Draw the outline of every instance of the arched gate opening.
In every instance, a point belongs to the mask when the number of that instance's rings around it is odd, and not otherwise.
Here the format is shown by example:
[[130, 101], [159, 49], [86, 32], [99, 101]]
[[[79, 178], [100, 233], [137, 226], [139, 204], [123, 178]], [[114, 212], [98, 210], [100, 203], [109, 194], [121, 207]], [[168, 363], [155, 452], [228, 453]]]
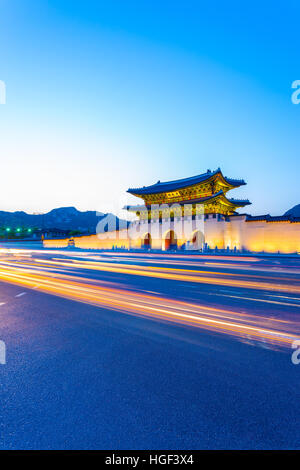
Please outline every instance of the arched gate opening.
[[142, 248], [145, 249], [151, 249], [152, 242], [152, 238], [150, 234], [151, 233], [146, 233], [143, 238], [142, 241]]
[[175, 233], [174, 230], [169, 230], [165, 235], [163, 241], [163, 249], [167, 251], [170, 250], [176, 250], [177, 248], [177, 238]]

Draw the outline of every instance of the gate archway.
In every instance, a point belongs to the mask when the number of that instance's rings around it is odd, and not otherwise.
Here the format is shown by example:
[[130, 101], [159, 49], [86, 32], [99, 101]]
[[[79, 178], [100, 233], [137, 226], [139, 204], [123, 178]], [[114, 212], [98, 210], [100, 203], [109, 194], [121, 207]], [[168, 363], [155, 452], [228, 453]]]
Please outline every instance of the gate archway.
[[142, 248], [145, 249], [151, 249], [152, 243], [152, 238], [150, 234], [151, 233], [147, 233], [143, 236], [142, 241]]
[[166, 233], [163, 240], [163, 249], [167, 251], [170, 250], [176, 250], [177, 248], [177, 238], [175, 233], [174, 230], [170, 230], [166, 232]]
[[195, 230], [192, 234], [191, 236], [190, 245], [192, 249], [198, 250], [203, 249], [205, 238], [203, 232], [199, 230]]

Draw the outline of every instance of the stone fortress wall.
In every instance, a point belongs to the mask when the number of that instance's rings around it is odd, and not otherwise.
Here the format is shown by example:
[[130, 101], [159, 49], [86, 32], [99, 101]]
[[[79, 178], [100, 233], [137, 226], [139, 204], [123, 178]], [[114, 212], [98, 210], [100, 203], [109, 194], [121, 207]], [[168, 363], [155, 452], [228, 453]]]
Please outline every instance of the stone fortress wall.
[[[207, 214], [201, 226], [196, 229], [192, 221], [185, 218], [177, 218], [173, 221], [163, 221], [159, 224], [143, 222], [136, 222], [136, 230], [133, 224], [128, 233], [124, 230], [108, 232], [103, 234], [85, 236], [73, 238], [75, 247], [87, 249], [146, 249], [150, 248], [159, 250], [178, 249], [195, 250], [216, 249], [224, 249], [255, 252], [278, 253], [300, 253], [300, 221], [285, 220], [282, 217], [256, 220], [258, 218], [245, 215], [236, 215], [225, 217], [214, 214]], [[70, 239], [44, 239], [44, 246], [50, 248], [63, 248], [68, 246]], [[183, 231], [181, 225], [185, 223]]]

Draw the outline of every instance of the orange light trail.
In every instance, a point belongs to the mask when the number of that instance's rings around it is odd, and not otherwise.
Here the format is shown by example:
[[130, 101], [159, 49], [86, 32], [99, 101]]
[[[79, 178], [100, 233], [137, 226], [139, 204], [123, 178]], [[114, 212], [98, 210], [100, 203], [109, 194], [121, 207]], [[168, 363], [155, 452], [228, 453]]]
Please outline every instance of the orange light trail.
[[242, 340], [249, 340], [274, 346], [289, 347], [293, 341], [299, 338], [300, 329], [299, 323], [289, 320], [283, 320], [233, 311], [226, 309], [207, 306], [168, 298], [157, 295], [151, 295], [133, 291], [123, 288], [111, 287], [115, 284], [92, 279], [54, 272], [44, 272], [39, 269], [31, 269], [2, 264], [0, 272], [0, 280], [32, 289], [38, 287], [40, 291], [65, 298], [132, 315], [149, 318], [161, 321], [195, 327], [211, 332], [220, 333]]
[[[273, 276], [255, 276], [255, 280], [241, 279], [247, 277], [252, 277], [248, 274], [240, 274], [220, 272], [215, 273], [203, 270], [197, 270], [181, 269], [151, 266], [144, 266], [129, 264], [113, 263], [96, 261], [68, 261], [35, 259], [34, 261], [41, 266], [53, 266], [74, 268], [95, 270], [121, 274], [138, 275], [146, 277], [158, 278], [177, 281], [226, 286], [250, 289], [275, 291], [289, 293], [300, 294], [300, 285], [295, 278], [284, 278], [285, 283], [280, 283], [280, 278]], [[272, 282], [276, 279], [276, 283]], [[296, 285], [291, 284], [292, 282]]]

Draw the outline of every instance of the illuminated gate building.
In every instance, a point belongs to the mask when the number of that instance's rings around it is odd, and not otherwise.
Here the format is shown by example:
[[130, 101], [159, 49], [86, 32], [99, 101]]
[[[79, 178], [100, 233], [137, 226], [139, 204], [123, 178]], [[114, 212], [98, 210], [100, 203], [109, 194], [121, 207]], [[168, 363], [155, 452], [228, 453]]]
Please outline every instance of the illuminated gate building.
[[231, 216], [236, 214], [236, 210], [249, 204], [249, 200], [241, 200], [229, 198], [227, 194], [230, 190], [246, 184], [244, 181], [225, 177], [220, 169], [213, 172], [209, 170], [205, 173], [197, 176], [168, 182], [159, 182], [150, 186], [128, 190], [129, 193], [142, 199], [144, 204], [138, 205], [126, 206], [127, 210], [134, 213], [138, 218], [136, 235], [133, 230], [132, 243], [135, 247], [153, 248], [166, 250], [181, 247], [188, 249], [202, 249], [209, 246], [224, 248], [224, 222], [230, 220]]

